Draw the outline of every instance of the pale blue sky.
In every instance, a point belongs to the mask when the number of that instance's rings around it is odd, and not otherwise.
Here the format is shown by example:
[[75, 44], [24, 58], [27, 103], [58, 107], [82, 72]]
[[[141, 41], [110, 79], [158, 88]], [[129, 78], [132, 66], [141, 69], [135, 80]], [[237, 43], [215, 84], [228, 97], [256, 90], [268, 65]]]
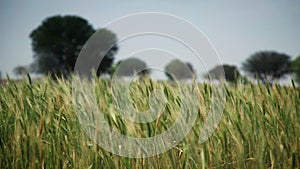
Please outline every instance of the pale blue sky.
[[[38, 26], [47, 17], [59, 14], [64, 15], [78, 15], [86, 19], [96, 28], [100, 28], [107, 23], [120, 17], [139, 12], [162, 12], [176, 15], [185, 19], [192, 23], [205, 33], [215, 46], [223, 63], [227, 63], [239, 66], [251, 54], [260, 50], [273, 50], [289, 54], [293, 59], [300, 54], [300, 1], [296, 0], [277, 1], [275, 0], [253, 1], [223, 0], [225, 1], [177, 1], [173, 0], [159, 1], [105, 1], [60, 0], [43, 1], [37, 0], [26, 1], [2, 0], [0, 3], [0, 25], [1, 29], [0, 33], [1, 37], [0, 46], [0, 70], [5, 73], [6, 72], [12, 75], [12, 69], [16, 66], [29, 64], [33, 61], [32, 57], [31, 42], [29, 38], [30, 32]], [[123, 48], [120, 45], [120, 51], [116, 58], [118, 60], [123, 58], [122, 53]], [[184, 57], [181, 59], [194, 63], [194, 58]], [[194, 65], [198, 71], [197, 65]], [[200, 74], [205, 72], [196, 72]]]

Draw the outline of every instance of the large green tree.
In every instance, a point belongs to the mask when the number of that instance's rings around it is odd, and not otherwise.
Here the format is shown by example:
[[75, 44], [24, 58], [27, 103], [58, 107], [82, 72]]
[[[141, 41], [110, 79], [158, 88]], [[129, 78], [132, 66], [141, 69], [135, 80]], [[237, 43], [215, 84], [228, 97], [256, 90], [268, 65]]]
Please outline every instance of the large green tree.
[[225, 64], [223, 65], [219, 65], [210, 70], [206, 76], [205, 77], [213, 79], [220, 79], [224, 78], [226, 81], [233, 82], [240, 77], [240, 74], [236, 66], [233, 66]]
[[298, 56], [292, 63], [292, 70], [295, 74], [296, 80], [300, 85], [300, 56]]
[[191, 63], [186, 62], [186, 63], [183, 62], [178, 59], [174, 59], [176, 60], [173, 60], [169, 63], [166, 65], [165, 69], [165, 73], [169, 80], [174, 80], [174, 77], [177, 80], [184, 80], [193, 78], [195, 72]]
[[272, 51], [262, 51], [255, 53], [248, 58], [242, 65], [243, 70], [244, 70], [255, 77], [260, 79], [262, 82], [267, 83], [273, 83], [273, 80], [282, 78], [285, 75], [291, 72], [291, 67], [290, 56], [289, 56], [285, 54]]
[[[88, 22], [88, 21], [80, 17], [76, 16], [61, 16], [57, 16], [49, 17], [44, 20], [41, 25], [31, 32], [30, 37], [32, 40], [32, 46], [34, 53], [34, 58], [35, 72], [45, 74], [50, 74], [54, 77], [55, 76], [68, 76], [74, 68], [76, 60], [82, 48], [85, 43], [93, 34], [95, 30]], [[100, 73], [107, 72], [111, 66], [114, 59], [114, 55], [118, 48], [115, 45], [111, 50], [107, 52], [107, 54], [102, 61], [97, 71]], [[114, 41], [117, 41], [116, 35], [108, 30], [102, 29], [103, 33], [108, 37]]]

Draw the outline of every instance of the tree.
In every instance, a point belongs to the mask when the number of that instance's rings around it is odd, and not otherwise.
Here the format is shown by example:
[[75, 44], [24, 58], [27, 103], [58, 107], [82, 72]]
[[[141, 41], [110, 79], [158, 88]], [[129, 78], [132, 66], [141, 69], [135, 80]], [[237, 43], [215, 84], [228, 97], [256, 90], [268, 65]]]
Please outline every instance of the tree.
[[300, 85], [300, 56], [298, 56], [292, 63], [292, 70], [295, 74], [296, 80]]
[[[30, 37], [32, 40], [32, 46], [34, 53], [34, 57], [35, 73], [50, 74], [52, 75], [52, 77], [56, 76], [60, 77], [63, 76], [67, 77], [74, 68], [76, 60], [82, 48], [85, 43], [91, 36], [95, 31], [93, 27], [84, 19], [80, 17], [76, 16], [61, 16], [57, 16], [49, 17], [44, 20], [41, 25], [31, 32]], [[114, 59], [114, 53], [119, 49], [115, 46], [109, 51], [107, 53], [102, 61], [100, 66], [98, 70], [97, 70], [100, 74], [108, 71]], [[108, 30], [103, 29], [102, 32], [104, 34], [113, 41], [117, 41], [116, 35]]]
[[18, 66], [14, 68], [13, 73], [17, 76], [23, 76], [30, 72], [30, 68], [26, 66]]
[[141, 77], [149, 74], [150, 72], [145, 62], [137, 58], [128, 58], [130, 59], [122, 60], [120, 61], [116, 63], [116, 64], [113, 68], [113, 74], [119, 76], [131, 76], [135, 74], [136, 72]]
[[233, 66], [225, 64], [223, 65], [219, 65], [210, 70], [206, 76], [207, 78], [218, 79], [225, 78], [226, 81], [233, 82], [240, 77], [240, 74], [236, 66]]
[[278, 79], [282, 78], [285, 74], [290, 73], [291, 69], [291, 68], [290, 56], [287, 55], [282, 53], [278, 53], [273, 51], [263, 51], [252, 54], [242, 65], [243, 69], [244, 70], [255, 77], [259, 78], [262, 82], [272, 84], [274, 79]]
[[174, 80], [174, 77], [177, 80], [182, 80], [189, 79], [193, 78], [195, 70], [194, 72], [194, 70], [192, 64], [188, 63], [189, 62], [185, 63], [177, 59], [174, 60], [173, 60], [168, 64], [166, 65], [165, 69], [165, 73], [169, 80]]

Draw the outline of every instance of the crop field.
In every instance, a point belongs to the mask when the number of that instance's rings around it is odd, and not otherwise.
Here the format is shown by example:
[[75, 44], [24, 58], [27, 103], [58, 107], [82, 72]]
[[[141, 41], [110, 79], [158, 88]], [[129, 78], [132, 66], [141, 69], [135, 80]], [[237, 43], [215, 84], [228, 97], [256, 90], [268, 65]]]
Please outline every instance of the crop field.
[[[146, 158], [132, 158], [119, 156], [105, 150], [88, 137], [81, 126], [75, 112], [72, 93], [72, 82], [67, 80], [60, 80], [54, 81], [49, 78], [45, 77], [33, 82], [27, 78], [17, 82], [8, 80], [7, 85], [0, 86], [0, 168], [131, 168], [153, 168], [157, 169], [176, 168], [300, 168], [300, 89], [295, 86], [282, 86], [278, 85], [268, 86], [257, 84], [225, 84], [226, 102], [220, 122], [208, 140], [202, 143], [199, 142], [199, 137], [203, 123], [207, 117], [210, 107], [210, 99], [214, 86], [207, 84], [197, 84], [197, 94], [200, 98], [197, 102], [198, 112], [196, 122], [184, 139], [173, 148], [161, 154]], [[123, 134], [133, 137], [151, 137], [159, 134], [168, 129], [173, 122], [180, 107], [180, 99], [177, 99], [178, 87], [170, 82], [158, 82], [147, 79], [131, 84], [131, 100], [140, 111], [148, 109], [149, 90], [158, 89], [163, 91], [168, 102], [161, 117], [151, 123], [131, 123], [118, 116], [118, 112], [113, 106], [113, 97], [109, 79], [97, 79], [95, 86], [95, 91], [99, 108], [111, 126]]]

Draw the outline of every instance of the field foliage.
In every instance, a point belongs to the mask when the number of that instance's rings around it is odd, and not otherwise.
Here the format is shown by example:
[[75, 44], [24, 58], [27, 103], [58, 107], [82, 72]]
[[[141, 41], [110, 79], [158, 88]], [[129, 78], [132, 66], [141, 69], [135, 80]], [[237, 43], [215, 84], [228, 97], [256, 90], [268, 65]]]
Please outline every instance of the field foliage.
[[[162, 154], [147, 158], [128, 158], [115, 155], [104, 150], [92, 141], [82, 129], [74, 110], [71, 81], [65, 80], [54, 81], [46, 77], [36, 81], [25, 79], [19, 82], [9, 81], [6, 86], [0, 86], [0, 168], [163, 168], [300, 168], [300, 89], [294, 86], [268, 86], [252, 84], [245, 85], [241, 84], [226, 84], [226, 103], [222, 118], [214, 133], [206, 142], [199, 144], [201, 129], [210, 109], [210, 97], [213, 89], [212, 85], [204, 84], [197, 84], [199, 97], [198, 110], [198, 116], [193, 128], [182, 142], [172, 149]], [[149, 91], [156, 88], [162, 90], [167, 97], [168, 103], [162, 116], [157, 120], [148, 124], [139, 124], [131, 123], [119, 117], [117, 112], [112, 105], [113, 99], [109, 80], [97, 79], [95, 90], [100, 109], [105, 113], [105, 118], [112, 123], [110, 125], [122, 133], [134, 137], [150, 137], [165, 131], [173, 122], [180, 103], [176, 96], [179, 87], [169, 82], [158, 82], [147, 79], [131, 84], [131, 99], [138, 110], [145, 110], [149, 108], [147, 104]]]

